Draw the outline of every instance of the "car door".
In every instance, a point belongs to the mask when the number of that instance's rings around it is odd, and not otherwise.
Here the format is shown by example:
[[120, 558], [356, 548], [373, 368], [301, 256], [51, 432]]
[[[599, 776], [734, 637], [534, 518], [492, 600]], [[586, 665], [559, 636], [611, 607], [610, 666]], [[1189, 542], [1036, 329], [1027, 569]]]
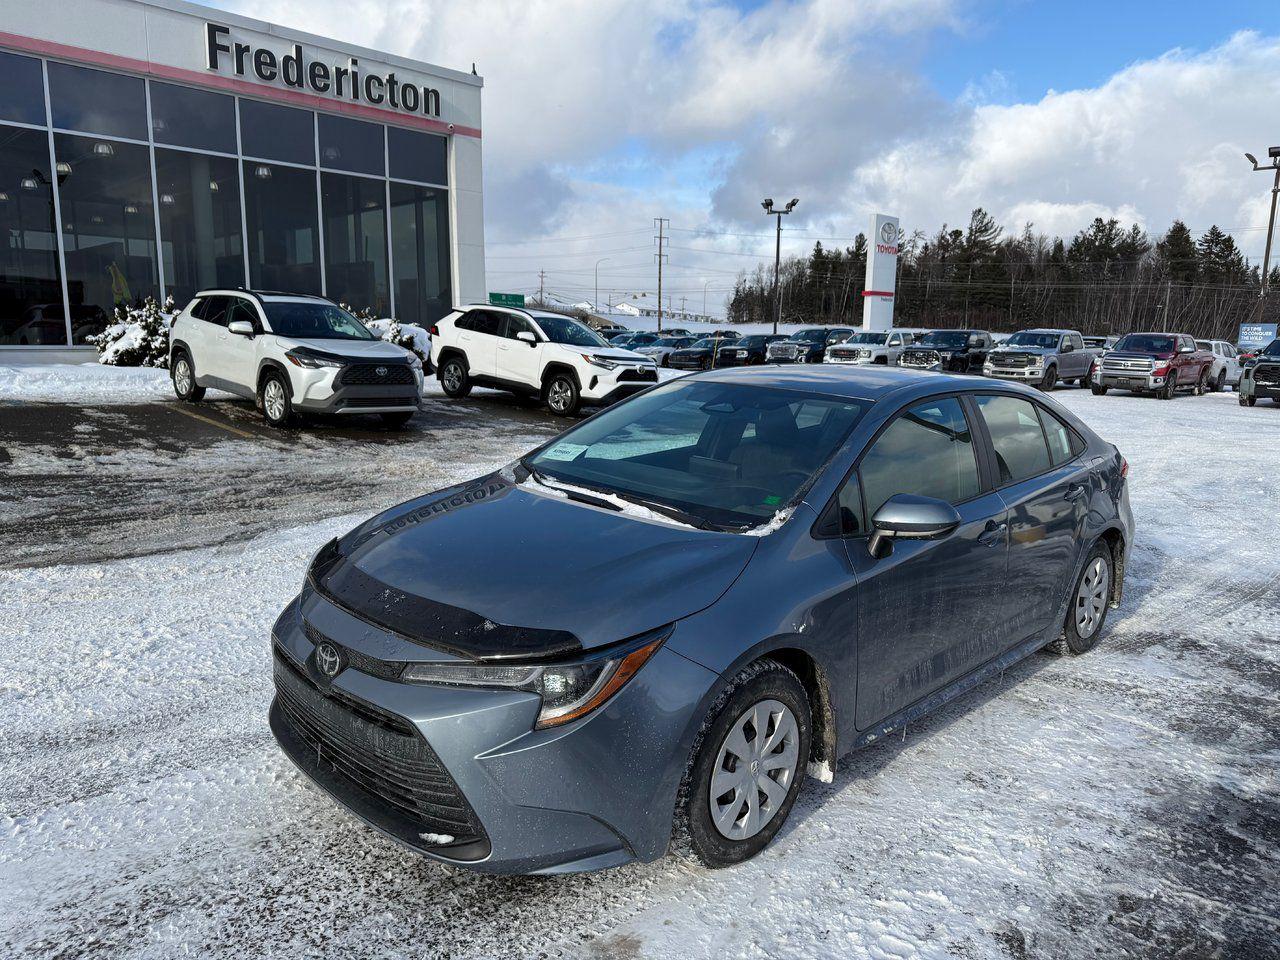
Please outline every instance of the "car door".
[[223, 344], [222, 337], [226, 334], [227, 314], [231, 305], [232, 297], [224, 295], [216, 295], [208, 298], [198, 320], [193, 326], [199, 327], [195, 334], [196, 344], [192, 344], [195, 353], [194, 362], [198, 378], [213, 377], [224, 380], [222, 357]]
[[[505, 314], [496, 343], [496, 375], [501, 379], [531, 386], [539, 386], [540, 380], [542, 345], [545, 339], [533, 327], [527, 318], [514, 314]], [[517, 335], [522, 332], [531, 334], [537, 339], [534, 344], [518, 339]]]
[[[1005, 587], [1007, 558], [1006, 509], [1000, 497], [990, 489], [964, 401], [955, 395], [915, 402], [895, 415], [864, 453], [841, 492], [841, 513], [854, 526], [845, 540], [848, 557], [858, 579], [858, 654], [855, 724], [862, 731], [935, 692], [987, 660], [994, 645], [991, 636], [1003, 636], [1003, 625], [993, 616]], [[898, 540], [887, 555], [874, 558], [869, 551], [870, 525], [879, 506], [897, 493], [930, 496], [952, 503], [962, 518], [958, 530], [939, 540]]]
[[1087, 375], [1092, 360], [1085, 351], [1082, 337], [1077, 334], [1068, 334], [1063, 337], [1061, 350], [1065, 350], [1066, 362], [1060, 370], [1060, 377], [1073, 379]]
[[466, 355], [470, 376], [496, 377], [496, 356], [498, 336], [502, 328], [504, 320], [503, 315], [496, 311], [477, 309], [468, 312], [455, 323], [458, 333], [457, 342]]
[[1030, 399], [1002, 394], [981, 394], [973, 396], [987, 437], [999, 494], [1008, 510], [1009, 544], [1008, 588], [1002, 596], [1009, 629], [1006, 648], [1048, 628], [1056, 616], [1069, 585], [1080, 550], [1082, 530], [1096, 479], [1076, 455], [1083, 450], [1083, 443], [1054, 415]]
[[[241, 297], [230, 297], [226, 317], [226, 324], [220, 327], [217, 334], [219, 346], [215, 358], [217, 375], [228, 383], [253, 393], [256, 389], [257, 344], [256, 337], [263, 328], [257, 309], [248, 299]], [[249, 323], [256, 333], [253, 338], [229, 332], [229, 325], [237, 320]]]

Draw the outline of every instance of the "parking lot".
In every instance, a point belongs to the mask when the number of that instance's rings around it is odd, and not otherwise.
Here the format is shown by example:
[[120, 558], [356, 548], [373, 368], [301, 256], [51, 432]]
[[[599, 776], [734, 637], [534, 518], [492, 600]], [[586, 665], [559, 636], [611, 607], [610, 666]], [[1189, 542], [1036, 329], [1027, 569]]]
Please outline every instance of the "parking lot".
[[1159, 401], [1069, 389], [1053, 394], [1125, 453], [1138, 531], [1123, 601], [1098, 648], [1082, 658], [1033, 657], [905, 732], [845, 759], [829, 786], [810, 780], [779, 840], [751, 863], [715, 873], [674, 858], [569, 878], [501, 879], [454, 871], [416, 857], [362, 826], [307, 785], [278, 751], [265, 724], [271, 686], [267, 633], [274, 616], [297, 590], [307, 559], [322, 542], [382, 507], [504, 464], [562, 428], [565, 422], [484, 391], [458, 403], [431, 398], [405, 432], [326, 424], [284, 433], [267, 430], [248, 402], [0, 406], [0, 616], [11, 628], [1, 676], [0, 954], [18, 956], [92, 957], [326, 955], [332, 956], [815, 957], [1280, 956], [1280, 645], [1280, 520], [1274, 479], [1280, 408], [1240, 408], [1233, 393]]

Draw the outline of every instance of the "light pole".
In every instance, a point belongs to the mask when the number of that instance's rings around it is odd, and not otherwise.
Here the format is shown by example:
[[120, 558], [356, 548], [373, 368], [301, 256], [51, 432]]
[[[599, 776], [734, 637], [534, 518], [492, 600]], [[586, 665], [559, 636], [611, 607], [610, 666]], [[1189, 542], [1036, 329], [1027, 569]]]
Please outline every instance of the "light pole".
[[1271, 191], [1270, 214], [1265, 248], [1260, 297], [1265, 298], [1269, 291], [1269, 272], [1277, 204], [1277, 198], [1280, 194], [1280, 146], [1274, 146], [1268, 149], [1268, 156], [1271, 160], [1271, 165], [1259, 165], [1256, 159], [1252, 154], [1246, 153], [1245, 157], [1252, 165], [1254, 171], [1275, 171], [1274, 185]]
[[767, 198], [761, 202], [766, 214], [776, 216], [777, 231], [776, 236], [774, 288], [773, 292], [774, 310], [773, 334], [777, 335], [781, 312], [780, 293], [780, 252], [781, 216], [790, 213], [799, 202], [798, 198], [790, 200], [783, 209], [775, 209], [772, 198]]
[[601, 263], [609, 261], [612, 258], [606, 257], [597, 260], [595, 267], [595, 294], [593, 302], [593, 309], [598, 312], [598, 294], [599, 290], [598, 279], [598, 270]]
[[704, 319], [704, 321], [707, 316], [707, 289], [709, 285], [710, 281], [709, 280], [704, 282], [704, 301], [702, 314]]

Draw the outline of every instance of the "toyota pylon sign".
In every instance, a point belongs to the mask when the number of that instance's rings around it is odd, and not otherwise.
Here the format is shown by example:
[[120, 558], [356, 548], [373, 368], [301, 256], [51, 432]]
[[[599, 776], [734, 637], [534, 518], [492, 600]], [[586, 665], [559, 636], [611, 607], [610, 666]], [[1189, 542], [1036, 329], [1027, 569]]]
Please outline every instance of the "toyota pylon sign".
[[873, 218], [868, 249], [864, 296], [863, 329], [875, 331], [888, 330], [893, 326], [893, 319], [900, 234], [899, 219], [895, 217], [876, 213]]

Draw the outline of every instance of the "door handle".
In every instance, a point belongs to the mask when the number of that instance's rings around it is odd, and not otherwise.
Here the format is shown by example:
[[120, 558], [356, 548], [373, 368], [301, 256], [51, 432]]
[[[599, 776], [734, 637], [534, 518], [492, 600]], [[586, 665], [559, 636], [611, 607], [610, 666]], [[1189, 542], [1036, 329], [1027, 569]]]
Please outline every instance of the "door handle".
[[1087, 489], [1084, 484], [1076, 484], [1074, 483], [1068, 486], [1064, 495], [1064, 499], [1069, 500], [1076, 500], [1085, 494]]
[[982, 534], [977, 538], [979, 543], [988, 546], [994, 546], [1003, 542], [1007, 528], [1007, 524], [1002, 522], [997, 525], [991, 520]]

